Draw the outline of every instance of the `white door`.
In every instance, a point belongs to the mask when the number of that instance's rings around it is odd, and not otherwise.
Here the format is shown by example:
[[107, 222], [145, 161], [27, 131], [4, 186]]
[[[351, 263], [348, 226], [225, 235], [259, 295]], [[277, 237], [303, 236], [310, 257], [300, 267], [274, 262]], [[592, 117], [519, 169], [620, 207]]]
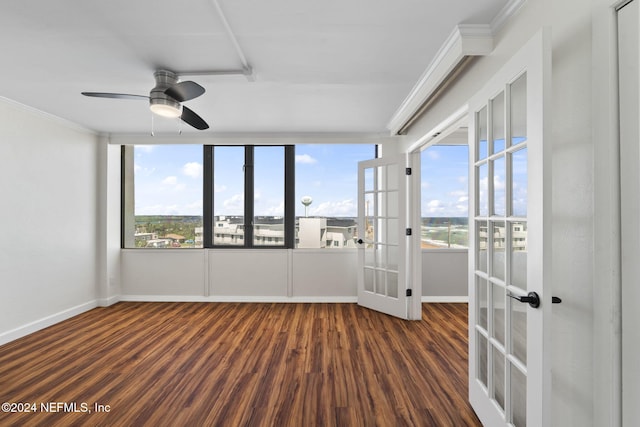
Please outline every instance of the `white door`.
[[[550, 151], [548, 147], [548, 112], [551, 53], [549, 32], [544, 28], [520, 49], [470, 102], [470, 173], [469, 332], [469, 395], [472, 406], [485, 426], [550, 426], [550, 321], [552, 298], [550, 284], [551, 261], [550, 218]], [[536, 295], [540, 304], [536, 307]]]
[[406, 197], [407, 178], [403, 156], [382, 158], [359, 162], [358, 169], [358, 261], [358, 304], [382, 312], [405, 319], [421, 318], [411, 304], [421, 293], [414, 294], [409, 285], [407, 271], [407, 251], [411, 237], [407, 235]]

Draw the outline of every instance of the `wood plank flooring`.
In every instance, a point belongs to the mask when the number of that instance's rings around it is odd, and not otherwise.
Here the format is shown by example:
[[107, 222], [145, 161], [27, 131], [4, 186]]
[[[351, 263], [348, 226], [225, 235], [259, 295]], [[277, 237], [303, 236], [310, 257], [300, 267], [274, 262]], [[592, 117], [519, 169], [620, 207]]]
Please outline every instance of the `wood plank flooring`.
[[145, 303], [126, 303], [98, 308], [0, 347], [0, 402], [15, 402], [13, 409], [32, 410], [28, 413], [0, 412], [0, 426], [65, 426], [69, 425], [140, 426], [468, 426], [481, 425], [467, 401], [467, 304], [423, 304], [423, 322], [404, 321], [351, 304]]

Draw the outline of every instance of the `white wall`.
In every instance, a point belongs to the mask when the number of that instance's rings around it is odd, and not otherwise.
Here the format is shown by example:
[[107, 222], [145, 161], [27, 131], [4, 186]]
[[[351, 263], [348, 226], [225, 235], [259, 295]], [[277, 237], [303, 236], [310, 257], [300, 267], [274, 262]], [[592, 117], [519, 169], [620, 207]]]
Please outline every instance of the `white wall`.
[[[357, 298], [357, 249], [328, 250], [324, 249], [270, 250], [217, 249], [205, 250], [157, 249], [122, 249], [122, 300], [155, 301], [295, 301], [354, 302]], [[467, 250], [424, 250], [422, 254], [423, 269], [422, 294], [425, 301], [466, 301], [468, 294], [467, 278], [468, 258]]]
[[206, 254], [204, 250], [138, 249], [123, 249], [121, 255], [122, 270], [121, 275], [122, 294], [121, 299], [126, 300], [128, 296], [182, 296], [184, 300], [189, 296], [205, 296], [207, 285], [205, 281], [206, 273]]
[[0, 182], [2, 186], [0, 216], [3, 243], [0, 248], [0, 344], [95, 306], [97, 297], [96, 266], [98, 261], [97, 246], [97, 139], [93, 134], [56, 119], [0, 98]]
[[321, 250], [293, 250], [293, 266], [292, 273], [293, 283], [292, 296], [297, 297], [312, 297], [329, 298], [333, 297], [339, 299], [347, 298], [355, 299], [357, 295], [357, 250], [349, 249]]
[[[594, 295], [603, 295], [615, 285], [615, 277], [598, 274], [605, 280], [594, 282], [594, 272], [608, 272], [616, 261], [610, 256], [594, 257], [595, 223], [606, 220], [594, 217], [594, 200], [611, 198], [611, 184], [594, 187], [595, 173], [601, 162], [611, 162], [609, 157], [593, 155], [605, 150], [596, 146], [606, 142], [593, 140], [593, 129], [608, 113], [594, 104], [593, 95], [600, 85], [610, 85], [610, 79], [596, 80], [592, 72], [595, 57], [602, 54], [606, 68], [609, 53], [600, 49], [609, 45], [601, 41], [593, 31], [593, 20], [597, 13], [607, 12], [614, 1], [598, 0], [587, 2], [580, 0], [529, 0], [496, 36], [494, 51], [488, 56], [476, 60], [419, 121], [409, 132], [405, 147], [424, 135], [466, 103], [517, 49], [521, 46], [542, 26], [551, 27], [553, 51], [552, 149], [553, 257], [552, 275], [554, 294], [563, 298], [563, 304], [553, 306], [552, 368], [553, 374], [552, 420], [554, 425], [573, 426], [611, 425], [615, 404], [610, 397], [616, 394], [611, 352], [594, 359], [594, 351], [613, 335], [610, 298], [605, 299], [606, 305], [601, 307], [594, 301]], [[600, 250], [605, 256], [613, 252], [611, 241], [603, 238], [603, 243], [611, 246]], [[610, 165], [601, 169], [611, 183]], [[595, 43], [603, 54], [593, 49]], [[605, 216], [612, 213], [603, 209]]]
[[468, 251], [465, 249], [427, 249], [422, 251], [422, 297], [423, 301], [466, 301], [468, 297]]
[[122, 300], [136, 300], [151, 301], [155, 300], [230, 301], [355, 301], [357, 277], [357, 250], [348, 249], [336, 250], [299, 250], [221, 249], [202, 250], [160, 249], [122, 249]]
[[120, 228], [121, 214], [121, 181], [120, 177], [121, 153], [120, 146], [108, 145], [108, 138], [102, 137], [98, 142], [97, 191], [97, 221], [98, 225], [96, 250], [98, 258], [97, 262], [96, 281], [98, 289], [98, 305], [107, 306], [118, 301], [121, 290], [120, 283], [120, 238], [121, 232]]

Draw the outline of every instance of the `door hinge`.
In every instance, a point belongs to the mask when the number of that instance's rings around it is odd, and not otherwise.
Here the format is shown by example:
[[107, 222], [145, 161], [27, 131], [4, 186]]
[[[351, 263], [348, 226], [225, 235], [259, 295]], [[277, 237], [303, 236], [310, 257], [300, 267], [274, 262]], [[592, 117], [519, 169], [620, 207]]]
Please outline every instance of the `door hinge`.
[[412, 230], [411, 228], [407, 228], [406, 230], [406, 234], [407, 236], [411, 236], [412, 234]]
[[412, 169], [411, 167], [407, 167], [405, 170], [406, 175], [411, 175], [412, 173]]
[[412, 289], [407, 289], [406, 291], [406, 295], [407, 297], [411, 297], [412, 295]]

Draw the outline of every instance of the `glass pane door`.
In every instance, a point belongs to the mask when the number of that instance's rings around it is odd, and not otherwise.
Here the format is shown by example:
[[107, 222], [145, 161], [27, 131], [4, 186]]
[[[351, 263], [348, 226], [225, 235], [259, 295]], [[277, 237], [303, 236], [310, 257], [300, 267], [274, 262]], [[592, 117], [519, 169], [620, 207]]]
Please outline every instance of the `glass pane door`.
[[359, 275], [358, 304], [404, 318], [408, 316], [407, 308], [405, 258], [406, 246], [404, 233], [405, 221], [405, 180], [404, 169], [396, 157], [359, 162], [359, 222], [358, 237], [360, 258]]
[[526, 391], [527, 371], [526, 358], [527, 348], [526, 331], [527, 327], [526, 306], [510, 297], [526, 295], [527, 239], [527, 154], [526, 109], [526, 72], [489, 100], [476, 114], [476, 123], [479, 130], [476, 134], [474, 172], [478, 180], [475, 190], [475, 226], [477, 235], [478, 257], [474, 274], [478, 298], [476, 312], [480, 314], [479, 321], [475, 326], [478, 369], [476, 373], [477, 378], [485, 388], [488, 396], [500, 410], [507, 421], [517, 426], [526, 426]]
[[[550, 272], [550, 228], [543, 225], [550, 214], [550, 166], [546, 135], [549, 131], [544, 119], [549, 93], [551, 51], [549, 33], [543, 29], [515, 54], [470, 101], [470, 185], [469, 328], [469, 400], [483, 424], [494, 426], [550, 426], [550, 317], [551, 313]], [[524, 299], [534, 292], [540, 304], [530, 304]]]

